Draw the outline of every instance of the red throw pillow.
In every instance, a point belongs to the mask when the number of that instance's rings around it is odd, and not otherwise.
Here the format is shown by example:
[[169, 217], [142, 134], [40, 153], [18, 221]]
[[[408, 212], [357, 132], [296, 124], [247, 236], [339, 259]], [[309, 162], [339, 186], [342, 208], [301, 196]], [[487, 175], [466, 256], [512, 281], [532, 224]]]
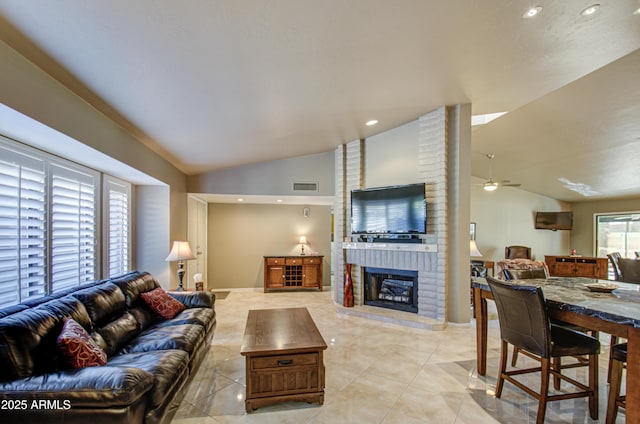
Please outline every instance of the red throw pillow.
[[147, 305], [157, 314], [166, 319], [171, 319], [181, 312], [185, 309], [185, 305], [169, 295], [169, 294], [160, 287], [159, 287], [151, 291], [139, 294], [140, 296]]
[[65, 361], [73, 368], [83, 368], [93, 366], [102, 366], [107, 364], [107, 356], [105, 352], [91, 337], [81, 325], [71, 318], [67, 318], [64, 322], [62, 330], [57, 339], [57, 344]]

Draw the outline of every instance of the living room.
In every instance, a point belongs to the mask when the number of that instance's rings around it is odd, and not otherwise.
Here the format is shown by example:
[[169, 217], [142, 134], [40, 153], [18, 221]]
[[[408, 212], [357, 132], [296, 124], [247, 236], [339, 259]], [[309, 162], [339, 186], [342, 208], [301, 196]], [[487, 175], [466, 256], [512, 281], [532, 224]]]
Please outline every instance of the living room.
[[[611, 87], [597, 70], [611, 63], [633, 75], [638, 65], [638, 37], [620, 35], [625, 41], [612, 47], [602, 59], [571, 69], [562, 84], [544, 81], [517, 100], [510, 99], [510, 113], [489, 124], [472, 128], [469, 124], [472, 112], [497, 112], [501, 103], [489, 100], [492, 89], [486, 89], [476, 105], [472, 95], [430, 96], [431, 90], [411, 88], [430, 100], [422, 102], [410, 97], [386, 106], [387, 88], [363, 101], [376, 105], [343, 120], [323, 121], [328, 130], [319, 136], [325, 143], [285, 125], [283, 121], [312, 121], [294, 114], [280, 122], [275, 104], [263, 115], [282, 126], [265, 133], [241, 131], [235, 137], [206, 135], [198, 149], [180, 141], [192, 128], [175, 130], [170, 137], [174, 147], [162, 146], [132, 118], [126, 118], [125, 105], [116, 106], [105, 99], [109, 93], [90, 88], [90, 84], [68, 69], [63, 60], [40, 45], [35, 35], [25, 36], [20, 19], [3, 10], [0, 50], [0, 103], [0, 131], [2, 135], [132, 182], [134, 207], [132, 259], [135, 269], [149, 271], [165, 289], [178, 287], [177, 262], [165, 262], [172, 241], [189, 238], [189, 195], [207, 202], [207, 252], [205, 281], [207, 289], [253, 294], [263, 290], [263, 257], [270, 255], [297, 255], [301, 251], [300, 236], [306, 236], [305, 252], [323, 256], [323, 284], [337, 304], [341, 306], [343, 267], [341, 244], [348, 238], [349, 205], [345, 202], [351, 189], [423, 182], [417, 151], [419, 121], [442, 110], [454, 117], [461, 109], [465, 124], [452, 123], [447, 136], [456, 137], [461, 150], [453, 155], [457, 165], [445, 174], [454, 189], [446, 200], [430, 203], [451, 209], [455, 224], [449, 232], [435, 232], [425, 237], [425, 244], [437, 243], [439, 235], [457, 240], [439, 253], [451, 256], [450, 270], [440, 283], [448, 296], [437, 321], [463, 325], [470, 325], [468, 278], [468, 222], [476, 223], [476, 242], [485, 260], [501, 260], [505, 246], [515, 244], [531, 246], [534, 258], [567, 254], [573, 249], [584, 256], [594, 254], [593, 213], [640, 211], [640, 191], [633, 192], [632, 181], [640, 180], [628, 164], [634, 160], [637, 141], [637, 104], [625, 105], [627, 122], [613, 121], [625, 132], [612, 143], [600, 148], [596, 136], [577, 146], [597, 156], [608, 149], [617, 154], [618, 162], [608, 156], [601, 167], [594, 166], [594, 159], [562, 150], [557, 159], [561, 168], [571, 156], [578, 156], [593, 175], [617, 168], [617, 175], [605, 177], [613, 196], [578, 197], [566, 189], [562, 196], [547, 195], [537, 184], [562, 186], [556, 181], [550, 182], [537, 154], [535, 165], [527, 165], [519, 159], [537, 150], [548, 150], [564, 136], [574, 141], [568, 149], [574, 149], [585, 132], [596, 132], [597, 122], [575, 136], [572, 130], [562, 129], [545, 141], [543, 125], [525, 124], [529, 116], [558, 115], [570, 122], [572, 113], [562, 114], [566, 109], [556, 96], [564, 89], [582, 91], [581, 102], [603, 94], [584, 91], [583, 86], [602, 87], [623, 103], [634, 96], [634, 88]], [[219, 153], [221, 157], [240, 139], [254, 139], [256, 158], [204, 165], [199, 163], [201, 149]], [[534, 229], [535, 211], [562, 211], [574, 211], [573, 230], [556, 232]], [[358, 183], [340, 184], [346, 152], [361, 147]], [[500, 187], [490, 194], [481, 188], [490, 177], [487, 153], [495, 153], [492, 172], [496, 179], [522, 183], [522, 187]], [[159, 104], [179, 116], [184, 105], [146, 97], [131, 102], [135, 109], [154, 109], [149, 106]], [[479, 77], [499, 88], [503, 73], [518, 73], [512, 67], [495, 65], [500, 75]], [[317, 191], [301, 193], [293, 189], [292, 183], [317, 183]], [[388, 118], [369, 128], [363, 123], [371, 114], [379, 118], [386, 112]], [[240, 109], [227, 112], [250, 121], [257, 116], [255, 109], [245, 115]], [[553, 51], [547, 67], [554, 68], [565, 52]], [[329, 115], [347, 114], [346, 107], [333, 108]], [[524, 53], [520, 60], [509, 59], [499, 63], [528, 62]], [[194, 287], [191, 272], [184, 281], [189, 289]], [[460, 79], [470, 78], [474, 71], [461, 71]], [[355, 84], [361, 74], [353, 70], [351, 82]], [[211, 110], [192, 115], [209, 115], [204, 121], [215, 115]], [[628, 31], [629, 21], [625, 18], [621, 31]], [[522, 128], [522, 137], [514, 137], [516, 127]], [[336, 209], [336, 197], [342, 197], [344, 203]], [[485, 85], [468, 81], [478, 91]], [[309, 97], [322, 97], [320, 92], [313, 91]], [[503, 19], [484, 16], [486, 22]], [[464, 49], [467, 58], [477, 54]], [[558, 120], [552, 120], [549, 126], [557, 128]], [[153, 74], [148, 71], [136, 84]], [[396, 81], [392, 87], [402, 88], [403, 84]], [[59, 26], [69, 24], [62, 16]], [[222, 83], [217, 92], [228, 91]], [[175, 95], [179, 88], [166, 88]], [[613, 26], [607, 21], [597, 27]], [[526, 76], [547, 70], [537, 69]], [[429, 208], [431, 218], [438, 213]], [[217, 103], [215, 110], [226, 109]]]

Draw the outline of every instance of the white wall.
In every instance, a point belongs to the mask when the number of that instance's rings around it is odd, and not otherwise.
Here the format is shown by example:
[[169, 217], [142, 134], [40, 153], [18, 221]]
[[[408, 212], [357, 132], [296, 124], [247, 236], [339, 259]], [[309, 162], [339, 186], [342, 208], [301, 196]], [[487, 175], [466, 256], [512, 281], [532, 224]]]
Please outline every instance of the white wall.
[[365, 158], [366, 168], [364, 182], [364, 188], [388, 186], [414, 183], [418, 181], [418, 142], [419, 130], [418, 121], [416, 120], [368, 138], [365, 145]]
[[493, 192], [487, 192], [482, 189], [483, 180], [472, 176], [471, 199], [471, 221], [477, 223], [476, 234], [476, 241], [484, 260], [492, 260], [496, 261], [504, 258], [504, 248], [509, 245], [522, 245], [531, 247], [533, 259], [544, 260], [544, 255], [563, 255], [570, 254], [570, 231], [560, 231], [538, 230], [534, 228], [535, 211], [563, 211], [570, 210], [570, 204], [512, 187], [502, 187]]

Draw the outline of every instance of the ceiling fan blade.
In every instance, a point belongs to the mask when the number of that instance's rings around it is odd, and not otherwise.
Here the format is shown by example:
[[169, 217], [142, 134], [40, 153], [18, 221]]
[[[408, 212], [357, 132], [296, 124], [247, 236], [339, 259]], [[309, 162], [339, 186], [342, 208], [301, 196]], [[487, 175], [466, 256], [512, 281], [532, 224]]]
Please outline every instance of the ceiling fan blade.
[[518, 183], [508, 183], [506, 184], [500, 184], [501, 186], [508, 187], [519, 187], [522, 185]]

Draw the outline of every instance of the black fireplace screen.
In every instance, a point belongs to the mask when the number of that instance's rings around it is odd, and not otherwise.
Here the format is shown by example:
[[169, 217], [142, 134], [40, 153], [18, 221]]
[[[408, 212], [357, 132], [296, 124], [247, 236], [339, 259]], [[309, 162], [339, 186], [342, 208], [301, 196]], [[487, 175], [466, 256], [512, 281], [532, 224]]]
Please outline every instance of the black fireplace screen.
[[364, 303], [368, 305], [418, 313], [417, 301], [418, 295], [418, 272], [414, 271], [374, 268], [365, 267]]

